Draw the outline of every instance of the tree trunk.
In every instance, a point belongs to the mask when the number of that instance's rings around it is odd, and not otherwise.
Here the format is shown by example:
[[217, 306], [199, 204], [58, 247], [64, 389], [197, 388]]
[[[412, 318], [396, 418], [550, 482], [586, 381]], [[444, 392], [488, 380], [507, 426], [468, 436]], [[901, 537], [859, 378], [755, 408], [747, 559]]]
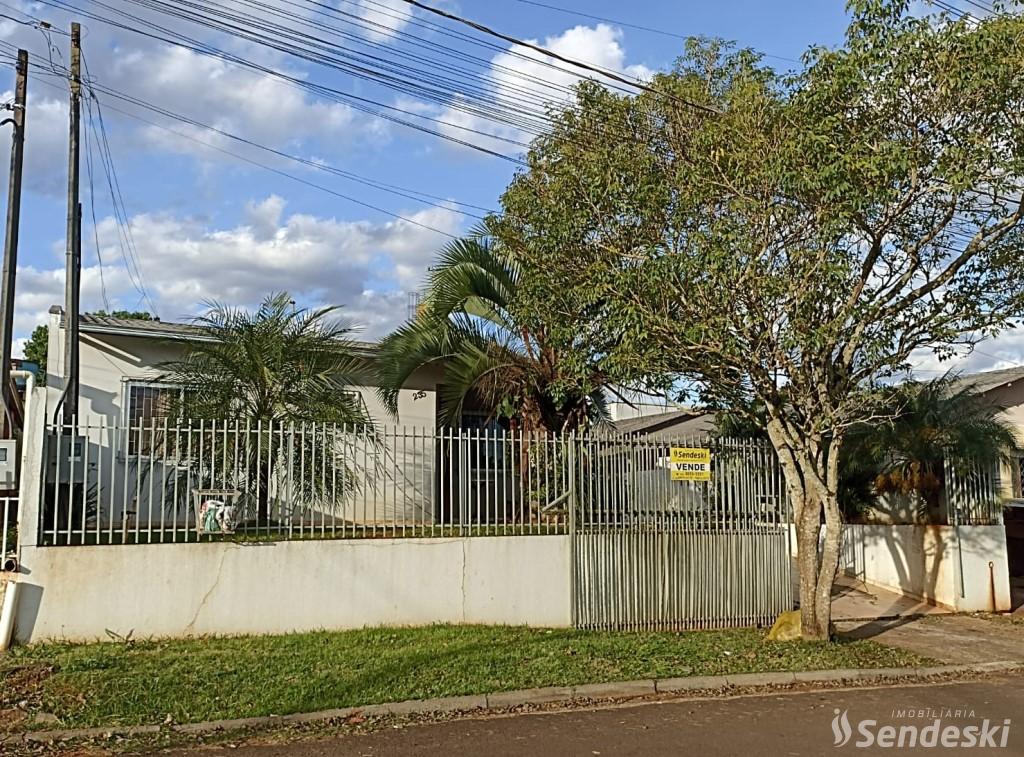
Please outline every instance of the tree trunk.
[[[829, 639], [831, 615], [831, 592], [838, 569], [842, 531], [842, 524], [838, 501], [838, 460], [839, 443], [826, 443], [827, 455], [811, 456], [805, 447], [795, 448], [792, 438], [777, 420], [768, 423], [769, 436], [779, 457], [792, 507], [796, 532], [798, 580], [802, 633], [804, 640], [824, 641]], [[824, 519], [824, 533], [822, 539], [822, 523]]]

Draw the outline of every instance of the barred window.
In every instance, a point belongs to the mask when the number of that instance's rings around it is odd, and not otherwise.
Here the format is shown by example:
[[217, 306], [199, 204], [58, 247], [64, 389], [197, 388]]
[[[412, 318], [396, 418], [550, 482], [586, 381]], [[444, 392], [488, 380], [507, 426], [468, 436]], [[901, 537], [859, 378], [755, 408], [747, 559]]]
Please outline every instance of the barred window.
[[125, 419], [128, 442], [127, 449], [129, 455], [149, 454], [152, 449], [162, 442], [164, 420], [171, 418], [174, 411], [174, 403], [181, 395], [181, 388], [173, 385], [144, 382], [129, 382], [127, 386]]

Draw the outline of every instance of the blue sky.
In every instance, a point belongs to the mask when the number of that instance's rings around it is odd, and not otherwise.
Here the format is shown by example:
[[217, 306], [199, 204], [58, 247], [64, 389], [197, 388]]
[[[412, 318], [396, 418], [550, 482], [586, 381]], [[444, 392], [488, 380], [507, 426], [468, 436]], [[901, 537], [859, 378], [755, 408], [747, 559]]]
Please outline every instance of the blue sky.
[[[270, 290], [289, 289], [302, 303], [339, 303], [366, 338], [379, 337], [406, 317], [406, 292], [416, 289], [445, 236], [255, 166], [170, 132], [168, 128], [452, 235], [467, 230], [475, 219], [421, 201], [383, 192], [275, 156], [98, 93], [144, 286], [130, 272], [95, 144], [97, 129], [84, 129], [94, 146], [93, 200], [83, 153], [83, 309], [151, 307], [166, 321], [188, 318], [209, 298], [250, 307]], [[91, 77], [105, 86], [286, 153], [441, 198], [493, 209], [515, 165], [318, 97], [275, 78], [133, 34], [76, 14], [85, 24], [83, 48]], [[771, 55], [767, 62], [785, 69], [811, 44], [838, 45], [847, 26], [843, 0], [723, 0], [713, 3], [655, 0], [553, 0], [552, 4], [674, 33], [724, 37]], [[16, 328], [22, 339], [62, 297], [66, 166], [66, 97], [58, 77], [34, 75], [30, 87]], [[436, 4], [520, 38], [535, 40], [566, 55], [641, 76], [670, 66], [684, 44], [680, 39], [555, 11], [517, 0], [450, 0]], [[324, 85], [444, 121], [442, 130], [514, 154], [515, 148], [451, 126], [452, 122], [514, 139], [516, 132], [305, 61], [146, 11], [125, 0], [104, 0], [109, 10], [85, 0], [67, 0], [82, 11], [116, 16], [118, 11], [136, 13], [297, 79]], [[421, 25], [439, 22], [397, 0], [323, 0], [327, 4], [370, 22], [368, 26], [335, 24], [399, 55], [418, 51], [416, 39], [447, 44], [452, 38]], [[68, 37], [0, 17], [0, 38], [60, 67], [67, 56]], [[73, 15], [42, 3], [2, 0], [0, 13], [31, 23], [30, 15], [66, 30]], [[533, 65], [507, 55], [505, 44], [493, 50], [451, 41], [494, 67], [479, 81], [500, 93], [499, 67]], [[997, 365], [1018, 359], [1017, 343], [1011, 338], [986, 347], [990, 357], [973, 355], [970, 367]], [[314, 5], [308, 0], [264, 0], [290, 12]], [[0, 91], [12, 90], [11, 65], [5, 62]], [[571, 77], [545, 70], [537, 75], [571, 84]], [[142, 116], [160, 127], [129, 118], [117, 108]]]

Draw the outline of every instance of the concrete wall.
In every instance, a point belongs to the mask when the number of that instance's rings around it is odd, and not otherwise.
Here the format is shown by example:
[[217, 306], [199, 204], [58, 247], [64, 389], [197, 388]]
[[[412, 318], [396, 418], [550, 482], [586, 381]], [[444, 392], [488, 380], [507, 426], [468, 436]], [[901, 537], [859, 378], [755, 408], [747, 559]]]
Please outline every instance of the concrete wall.
[[25, 548], [22, 552], [23, 571], [15, 635], [23, 643], [55, 639], [83, 641], [108, 638], [107, 630], [137, 638], [219, 634], [268, 634], [320, 629], [343, 629], [382, 625], [418, 625], [434, 623], [522, 624], [563, 627], [570, 625], [569, 556], [568, 536], [544, 536], [252, 543], [215, 543], [142, 546]]
[[892, 525], [846, 525], [844, 529], [844, 543], [840, 570], [867, 583], [934, 604], [963, 612], [1010, 610], [1010, 590], [1005, 530], [1003, 526], [962, 526], [957, 529], [949, 526]]

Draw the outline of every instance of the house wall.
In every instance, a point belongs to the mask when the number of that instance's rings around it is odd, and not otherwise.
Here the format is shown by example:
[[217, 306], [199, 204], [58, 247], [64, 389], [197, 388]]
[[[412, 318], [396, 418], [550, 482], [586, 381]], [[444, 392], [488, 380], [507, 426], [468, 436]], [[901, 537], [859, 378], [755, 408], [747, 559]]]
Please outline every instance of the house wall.
[[[150, 337], [85, 333], [80, 334], [80, 368], [79, 431], [87, 439], [82, 461], [91, 490], [97, 492], [98, 521], [90, 516], [91, 524], [102, 530], [113, 521], [118, 528], [127, 520], [129, 529], [168, 522], [185, 522], [191, 513], [188, 493], [180, 493], [181, 506], [176, 508], [164, 492], [164, 483], [177, 475], [173, 466], [154, 465], [125, 454], [129, 439], [124, 429], [127, 417], [128, 385], [130, 381], [152, 381], [161, 375], [161, 365], [184, 356], [186, 343]], [[428, 483], [433, 480], [436, 457], [433, 446], [421, 438], [437, 428], [437, 387], [442, 378], [441, 368], [430, 366], [414, 373], [399, 393], [397, 417], [388, 413], [373, 386], [351, 387], [361, 394], [369, 415], [381, 433], [390, 469], [396, 473], [388, 479], [375, 476], [357, 505], [352, 502], [330, 504], [330, 515], [344, 520], [430, 523], [434, 520], [433, 503], [429, 501]], [[59, 314], [51, 314], [48, 350], [47, 419], [51, 421], [65, 383], [62, 375], [64, 335]], [[395, 437], [396, 432], [421, 435], [420, 441], [406, 444]], [[319, 523], [325, 520], [320, 512], [307, 512], [308, 518]], [[56, 531], [56, 521], [43, 526]]]
[[1018, 450], [1006, 460], [1000, 462], [1000, 483], [1003, 496], [1007, 498], [1021, 497], [1020, 467], [1018, 457], [1024, 455], [1024, 380], [992, 391], [987, 396], [1005, 408], [1002, 414], [1003, 418], [1015, 429], [1018, 440]]
[[1010, 610], [1011, 603], [1005, 530], [1003, 526], [963, 526], [959, 527], [914, 525], [845, 525], [841, 568], [846, 574], [868, 583], [903, 595], [962, 612]]
[[[93, 415], [121, 421], [125, 416], [126, 384], [132, 380], [153, 380], [161, 374], [161, 364], [181, 358], [186, 350], [185, 342], [84, 332], [80, 336], [79, 360], [80, 364], [80, 389], [79, 412], [81, 416]], [[437, 411], [436, 398], [438, 385], [442, 379], [442, 370], [432, 365], [416, 372], [399, 393], [398, 417], [387, 413], [373, 386], [352, 387], [360, 393], [375, 424], [435, 429]], [[64, 385], [62, 373], [64, 336], [59, 314], [51, 314], [48, 351], [48, 369], [49, 405], [54, 407]]]
[[422, 625], [436, 623], [519, 624], [563, 628], [571, 624], [568, 535], [533, 536], [415, 539], [329, 540], [317, 542], [216, 543], [87, 547], [29, 547], [22, 551], [22, 562], [32, 570], [21, 578], [15, 636], [22, 643], [56, 639], [77, 641], [106, 640], [110, 632], [135, 638], [196, 636], [206, 634], [272, 634], [323, 629], [347, 629], [381, 625]]
[[[1005, 527], [1000, 526], [873, 525], [845, 524], [839, 567], [840, 572], [871, 585], [902, 595], [961, 612], [1008, 611], [1011, 607], [1008, 555]], [[791, 525], [791, 556], [796, 559], [798, 550], [795, 528]]]

